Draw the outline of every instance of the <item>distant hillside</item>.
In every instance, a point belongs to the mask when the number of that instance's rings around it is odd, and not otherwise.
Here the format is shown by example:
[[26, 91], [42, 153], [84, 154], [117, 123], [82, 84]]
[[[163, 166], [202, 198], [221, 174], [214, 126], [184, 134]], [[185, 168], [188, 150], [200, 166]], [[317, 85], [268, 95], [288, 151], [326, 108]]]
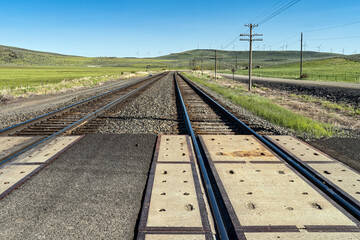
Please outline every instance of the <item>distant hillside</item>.
[[76, 66], [94, 66], [129, 67], [139, 67], [144, 68], [149, 65], [153, 68], [169, 68], [173, 66], [172, 61], [171, 60], [149, 59], [124, 58], [108, 57], [98, 57], [94, 58], [77, 56], [65, 55], [54, 53], [36, 51], [25, 49], [13, 47], [4, 46], [0, 45], [0, 65], [50, 65], [67, 66], [71, 65]]
[[[213, 69], [214, 63], [214, 50], [192, 50], [154, 58], [127, 58], [105, 57], [100, 57], [92, 58], [86, 57], [65, 55], [53, 53], [36, 51], [13, 47], [4, 46], [0, 45], [0, 65], [57, 65], [61, 66], [65, 65], [84, 66], [101, 66], [124, 67], [147, 67], [149, 64], [151, 68], [162, 68], [166, 69], [175, 68], [187, 68], [195, 66], [199, 68], [201, 63], [201, 56], [203, 59], [203, 65], [205, 69]], [[297, 62], [299, 61], [299, 52], [295, 51], [253, 51], [254, 65], [269, 66]], [[230, 69], [235, 66], [236, 58], [237, 57], [238, 66], [246, 66], [248, 61], [248, 51], [224, 51], [218, 50], [218, 56], [219, 60], [218, 65], [218, 69]], [[343, 56], [338, 54], [313, 52], [308, 51], [304, 53], [304, 61], [324, 59]]]
[[[254, 64], [267, 66], [297, 62], [299, 61], [299, 51], [254, 51], [253, 56]], [[214, 50], [205, 49], [207, 50], [191, 50], [183, 52], [170, 54], [165, 56], [157, 57], [157, 59], [170, 60], [176, 60], [180, 62], [186, 62], [189, 67], [190, 62], [195, 60], [197, 65], [199, 65], [202, 57], [204, 66], [209, 66], [213, 65], [215, 54]], [[236, 56], [239, 65], [246, 65], [248, 61], [249, 56], [247, 51], [226, 51], [218, 50], [217, 53], [220, 63], [220, 68], [228, 68], [234, 66], [236, 60]], [[305, 61], [324, 59], [332, 58], [336, 57], [340, 57], [343, 55], [331, 53], [324, 53], [318, 52], [306, 51], [303, 56]]]
[[346, 59], [358, 62], [360, 62], [360, 54], [353, 54], [355, 55], [350, 55], [345, 57]]
[[36, 51], [25, 49], [13, 47], [4, 46], [0, 45], [0, 64], [9, 65], [15, 65], [13, 64], [20, 65], [77, 65], [82, 63], [86, 59], [82, 57], [64, 55], [60, 54]]

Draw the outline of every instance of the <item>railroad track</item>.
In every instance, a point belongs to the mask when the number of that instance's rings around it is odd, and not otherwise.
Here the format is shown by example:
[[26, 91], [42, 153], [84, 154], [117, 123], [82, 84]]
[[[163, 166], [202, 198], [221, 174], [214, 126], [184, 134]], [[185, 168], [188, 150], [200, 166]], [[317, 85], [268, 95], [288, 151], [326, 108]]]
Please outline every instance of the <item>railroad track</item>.
[[[166, 239], [183, 234], [182, 239], [211, 239], [241, 239], [256, 238], [261, 233], [274, 233], [290, 238], [287, 234], [304, 231], [313, 232], [334, 232], [345, 233], [360, 232], [360, 210], [357, 196], [342, 188], [315, 170], [313, 163], [322, 165], [331, 164], [338, 166], [337, 162], [325, 158], [321, 161], [316, 159], [321, 153], [305, 145], [305, 150], [314, 154], [306, 161], [292, 151], [297, 147], [287, 148], [288, 140], [293, 141], [293, 145], [300, 144], [298, 140], [265, 135], [272, 135], [265, 129], [240, 119], [217, 102], [183, 75], [176, 73], [170, 73], [174, 80], [179, 120], [178, 129], [180, 135], [159, 135], [154, 155], [138, 228], [137, 239], [144, 239], [152, 235], [154, 239]], [[33, 174], [53, 160], [44, 157], [50, 154], [46, 151], [47, 144], [57, 149], [66, 142], [75, 139], [58, 139], [59, 136], [92, 134], [103, 123], [106, 116], [111, 116], [114, 107], [125, 103], [131, 98], [135, 97], [154, 83], [163, 78], [165, 73], [149, 78], [145, 78], [114, 90], [0, 131], [0, 136], [16, 136], [20, 139], [25, 136], [38, 136], [31, 139], [31, 144], [2, 159], [0, 164], [14, 168], [21, 167], [34, 167]], [[271, 195], [275, 191], [275, 196], [285, 194], [276, 200], [282, 202], [281, 198], [293, 200], [303, 198], [304, 208], [311, 206], [312, 210], [306, 209], [302, 210], [304, 215], [309, 214], [303, 223], [292, 215], [291, 211], [300, 210], [290, 206], [276, 211], [282, 218], [267, 222], [273, 216], [264, 214], [254, 214], [254, 210], [263, 203], [249, 197], [260, 195], [260, 200], [267, 198], [262, 189], [267, 184]], [[36, 155], [43, 150], [44, 162], [30, 161]], [[249, 220], [262, 215], [266, 217], [258, 219], [258, 226]], [[323, 222], [323, 225], [310, 224], [313, 218]], [[0, 194], [0, 199], [13, 190], [15, 186]], [[295, 182], [299, 184], [302, 192], [298, 193], [296, 187], [290, 186]], [[330, 220], [334, 215], [341, 224], [336, 225]], [[29, 156], [18, 161], [17, 157], [28, 152]], [[19, 177], [21, 185], [29, 177]], [[345, 166], [340, 165], [339, 171], [347, 171]], [[26, 171], [15, 169], [16, 173], [20, 175]], [[284, 187], [288, 192], [280, 191], [277, 186]], [[314, 208], [316, 212], [325, 209], [322, 214], [312, 213]], [[312, 204], [308, 204], [306, 197], [311, 197]], [[244, 217], [238, 214], [239, 208]], [[326, 174], [331, 174], [326, 170], [322, 171]], [[267, 179], [271, 175], [275, 180]], [[294, 239], [300, 235], [291, 235]], [[300, 221], [300, 227], [295, 224]]]
[[[199, 135], [209, 134], [214, 135], [220, 134], [231, 135], [239, 134], [248, 135], [252, 135], [272, 151], [283, 159], [301, 174], [324, 192], [324, 193], [343, 207], [354, 217], [360, 221], [360, 209], [359, 202], [355, 200], [345, 192], [340, 190], [332, 183], [304, 164], [300, 162], [292, 155], [275, 145], [270, 138], [263, 137], [258, 133], [238, 119], [224, 108], [209, 97], [185, 77], [180, 74], [176, 74], [175, 77], [177, 92], [181, 100], [185, 120], [188, 132], [192, 139], [195, 152], [197, 156], [205, 186], [211, 186], [212, 179], [207, 176], [210, 168], [208, 164], [203, 158], [206, 157], [200, 143]], [[219, 236], [223, 239], [235, 236], [235, 231], [229, 234], [234, 226], [227, 226], [230, 216], [220, 207], [226, 204], [219, 201], [219, 190], [213, 190], [213, 187], [207, 187], [207, 193], [210, 200], [211, 200], [212, 210], [215, 217]]]
[[33, 143], [15, 154], [2, 159], [1, 160], [0, 164], [6, 163], [14, 158], [38, 145], [49, 141], [57, 136], [78, 135], [93, 133], [99, 125], [103, 124], [101, 116], [109, 111], [116, 106], [122, 103], [132, 97], [136, 97], [140, 93], [157, 81], [163, 78], [166, 73], [162, 73], [151, 77], [146, 77], [136, 81], [132, 82], [113, 90], [79, 102], [55, 111], [7, 128], [0, 130], [0, 136], [40, 136], [37, 142]]
[[[312, 158], [306, 163], [275, 143], [282, 138], [262, 137], [264, 130], [255, 130], [240, 120], [207, 95], [188, 79], [180, 74], [175, 73], [174, 78], [178, 103], [182, 112], [188, 136], [192, 139], [187, 141], [188, 148], [193, 149], [199, 171], [211, 211], [210, 215], [202, 204], [202, 197], [197, 204], [193, 201], [187, 205], [198, 206], [199, 216], [208, 215], [208, 218], [213, 218], [216, 231], [215, 236], [221, 239], [247, 239], [251, 236], [262, 233], [280, 233], [274, 238], [280, 238], [281, 234], [285, 236], [290, 232], [299, 232], [305, 230], [312, 232], [359, 232], [360, 209], [359, 202], [352, 194], [341, 189], [328, 179], [314, 170], [308, 163], [330, 163], [334, 165], [335, 161], [317, 161], [316, 157], [320, 154], [316, 150]], [[189, 149], [189, 160], [169, 154], [168, 150], [169, 143], [174, 152], [182, 152], [187, 144], [182, 137], [175, 138], [164, 135], [158, 141], [147, 190], [138, 231], [138, 239], [143, 239], [150, 235], [157, 236], [167, 234], [169, 238], [181, 235], [186, 235], [190, 238], [202, 235], [201, 239], [212, 239], [209, 224], [204, 220], [192, 223], [191, 227], [184, 223], [171, 222], [171, 219], [182, 215], [187, 216], [179, 206], [172, 206], [168, 204], [171, 198], [162, 200], [157, 197], [155, 193], [163, 191], [162, 195], [178, 196], [177, 201], [187, 203], [179, 194], [183, 189], [179, 182], [173, 186], [166, 187], [167, 180], [163, 180], [163, 184], [157, 184], [157, 179], [167, 177], [162, 175], [166, 174], [171, 179], [181, 178], [181, 174], [173, 169], [186, 169], [187, 164], [193, 164], [192, 154]], [[295, 208], [279, 209], [278, 214], [285, 218], [282, 224], [278, 224], [260, 218], [259, 222], [264, 221], [265, 225], [240, 225], [248, 222], [246, 210], [250, 214], [258, 207], [252, 201], [240, 203], [248, 199], [258, 188], [262, 189], [269, 179], [259, 180], [257, 176], [251, 183], [260, 186], [253, 188], [242, 185], [245, 176], [253, 178], [251, 174], [254, 170], [259, 173], [270, 171], [277, 184], [284, 185], [288, 193], [282, 192], [284, 200], [292, 194], [298, 194], [290, 184], [297, 182], [308, 186], [301, 195], [306, 196], [315, 189], [311, 207], [322, 211], [324, 207], [321, 197], [325, 196], [330, 205], [325, 208], [334, 207], [334, 216], [338, 213], [338, 209], [349, 218], [349, 222], [344, 220], [342, 225], [332, 226], [335, 223], [323, 224], [322, 216], [318, 221], [324, 225], [306, 225], [313, 217], [305, 198], [303, 215], [310, 214], [307, 219], [294, 223], [304, 222], [300, 228], [295, 225], [285, 224], [294, 216], [288, 213]], [[171, 223], [164, 222], [157, 225], [150, 219], [167, 218]], [[163, 208], [156, 210], [152, 205], [151, 199], [157, 199], [157, 206], [164, 204]], [[199, 196], [204, 193], [195, 184], [195, 188], [190, 190]], [[244, 188], [253, 189], [244, 195], [237, 193]], [[178, 211], [179, 216], [171, 216], [167, 211], [173, 212]], [[236, 210], [242, 209], [246, 206], [242, 217]], [[196, 219], [195, 214], [191, 213], [187, 218]], [[241, 173], [241, 179], [234, 179], [237, 173]], [[184, 152], [180, 155], [186, 157], [188, 153]], [[286, 175], [285, 179], [281, 180], [281, 175]], [[193, 179], [196, 184], [197, 177]], [[307, 146], [306, 150], [312, 151]], [[297, 234], [290, 237], [296, 238]], [[340, 165], [345, 171], [344, 165]], [[334, 217], [330, 213], [329, 218]]]

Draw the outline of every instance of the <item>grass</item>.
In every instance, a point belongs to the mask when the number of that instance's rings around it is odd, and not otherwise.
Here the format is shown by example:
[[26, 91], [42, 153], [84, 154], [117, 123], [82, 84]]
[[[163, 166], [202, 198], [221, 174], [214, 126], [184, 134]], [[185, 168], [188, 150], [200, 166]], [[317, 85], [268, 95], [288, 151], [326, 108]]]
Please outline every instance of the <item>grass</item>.
[[124, 77], [127, 73], [139, 71], [145, 69], [131, 68], [99, 67], [60, 66], [2, 66], [0, 69], [0, 91], [1, 95], [11, 95], [15, 96], [33, 93], [36, 94], [42, 94], [50, 92], [54, 92], [75, 87], [81, 87], [86, 86], [86, 87], [98, 85], [100, 82], [104, 82], [115, 78]]
[[256, 94], [249, 93], [238, 87], [234, 89], [222, 86], [214, 82], [211, 82], [207, 79], [200, 78], [190, 74], [184, 74], [194, 81], [209, 88], [215, 92], [222, 95], [234, 103], [243, 107], [254, 114], [274, 124], [294, 130], [300, 135], [304, 135], [304, 133], [318, 138], [325, 137], [332, 137], [335, 133], [335, 129], [332, 125], [316, 121], [312, 119], [293, 112], [276, 104], [272, 103], [269, 99], [260, 96]]
[[[360, 83], [360, 62], [358, 62], [342, 58], [330, 58], [332, 59], [327, 59], [312, 61], [308, 61], [303, 63], [303, 72], [308, 76], [303, 80], [328, 81], [343, 82], [356, 83]], [[286, 64], [267, 67], [253, 69], [253, 76], [271, 77], [282, 78], [299, 79], [299, 63], [293, 63], [291, 64]], [[234, 73], [236, 74], [247, 75], [249, 70], [240, 70]], [[229, 71], [226, 73], [230, 73]]]
[[66, 79], [73, 79], [85, 77], [101, 76], [110, 75], [120, 75], [124, 72], [133, 72], [145, 69], [127, 68], [103, 67], [89, 67], [67, 66], [0, 66], [0, 89], [9, 88], [14, 88], [24, 86], [35, 86], [48, 83], [58, 83]]
[[311, 96], [307, 95], [302, 95], [290, 94], [291, 97], [299, 98], [303, 101], [308, 102], [312, 102], [317, 103], [330, 110], [333, 110], [343, 112], [350, 116], [355, 116], [360, 115], [360, 108], [357, 108], [349, 104], [341, 103], [335, 103]]

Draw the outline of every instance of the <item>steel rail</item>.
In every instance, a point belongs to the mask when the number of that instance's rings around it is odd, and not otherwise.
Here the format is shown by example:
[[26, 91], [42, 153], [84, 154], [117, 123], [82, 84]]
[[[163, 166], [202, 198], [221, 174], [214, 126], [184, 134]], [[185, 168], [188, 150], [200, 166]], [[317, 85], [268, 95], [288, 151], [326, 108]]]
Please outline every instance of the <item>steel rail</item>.
[[198, 93], [209, 101], [220, 110], [227, 115], [234, 121], [244, 128], [248, 133], [253, 135], [262, 142], [283, 159], [293, 167], [321, 190], [332, 199], [345, 209], [353, 216], [358, 220], [360, 220], [360, 206], [355, 203], [352, 199], [342, 193], [332, 186], [332, 184], [328, 182], [328, 180], [313, 173], [311, 169], [272, 143], [262, 136], [257, 133], [237, 118], [227, 110], [211, 98], [197, 87], [186, 77], [179, 73], [180, 76]]
[[88, 115], [73, 123], [53, 134], [37, 142], [17, 153], [7, 158], [1, 162], [0, 161], [0, 166], [5, 163], [10, 161], [15, 158], [29, 150], [47, 141], [49, 141], [58, 136], [68, 131], [71, 131], [78, 126], [85, 122], [97, 117], [97, 115], [101, 114], [111, 108], [115, 105], [125, 100], [131, 96], [132, 95], [146, 87], [154, 82], [160, 78], [162, 76], [158, 76], [154, 78], [154, 79], [138, 88], [120, 97], [108, 104], [95, 111]]
[[207, 195], [210, 201], [210, 205], [214, 216], [215, 217], [216, 227], [218, 231], [220, 239], [225, 240], [229, 239], [228, 233], [227, 233], [224, 221], [220, 212], [220, 209], [217, 203], [216, 197], [212, 187], [210, 179], [208, 175], [204, 161], [201, 153], [200, 148], [193, 130], [189, 116], [187, 112], [185, 104], [179, 87], [176, 78], [176, 74], [175, 72], [174, 77], [176, 92], [179, 98], [183, 112], [183, 114], [187, 131], [190, 136], [192, 140], [193, 145], [197, 161], [200, 167], [201, 174], [204, 182]]
[[70, 108], [74, 107], [83, 103], [88, 102], [95, 99], [115, 92], [134, 85], [143, 81], [145, 81], [151, 78], [154, 78], [162, 74], [159, 74], [152, 77], [144, 77], [139, 80], [135, 81], [136, 82], [129, 83], [118, 88], [95, 96], [64, 107], [54, 111], [42, 115], [28, 120], [12, 126], [5, 128], [0, 130], [0, 134], [2, 134], [15, 128], [34, 122], [42, 118], [50, 116]]

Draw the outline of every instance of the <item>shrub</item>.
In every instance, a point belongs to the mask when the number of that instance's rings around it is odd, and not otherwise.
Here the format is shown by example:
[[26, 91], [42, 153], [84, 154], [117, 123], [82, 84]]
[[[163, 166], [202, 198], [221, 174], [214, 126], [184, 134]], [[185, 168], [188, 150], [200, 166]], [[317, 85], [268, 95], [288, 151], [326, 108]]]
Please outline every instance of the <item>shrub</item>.
[[308, 74], [304, 73], [301, 75], [301, 79], [306, 78], [308, 78]]

